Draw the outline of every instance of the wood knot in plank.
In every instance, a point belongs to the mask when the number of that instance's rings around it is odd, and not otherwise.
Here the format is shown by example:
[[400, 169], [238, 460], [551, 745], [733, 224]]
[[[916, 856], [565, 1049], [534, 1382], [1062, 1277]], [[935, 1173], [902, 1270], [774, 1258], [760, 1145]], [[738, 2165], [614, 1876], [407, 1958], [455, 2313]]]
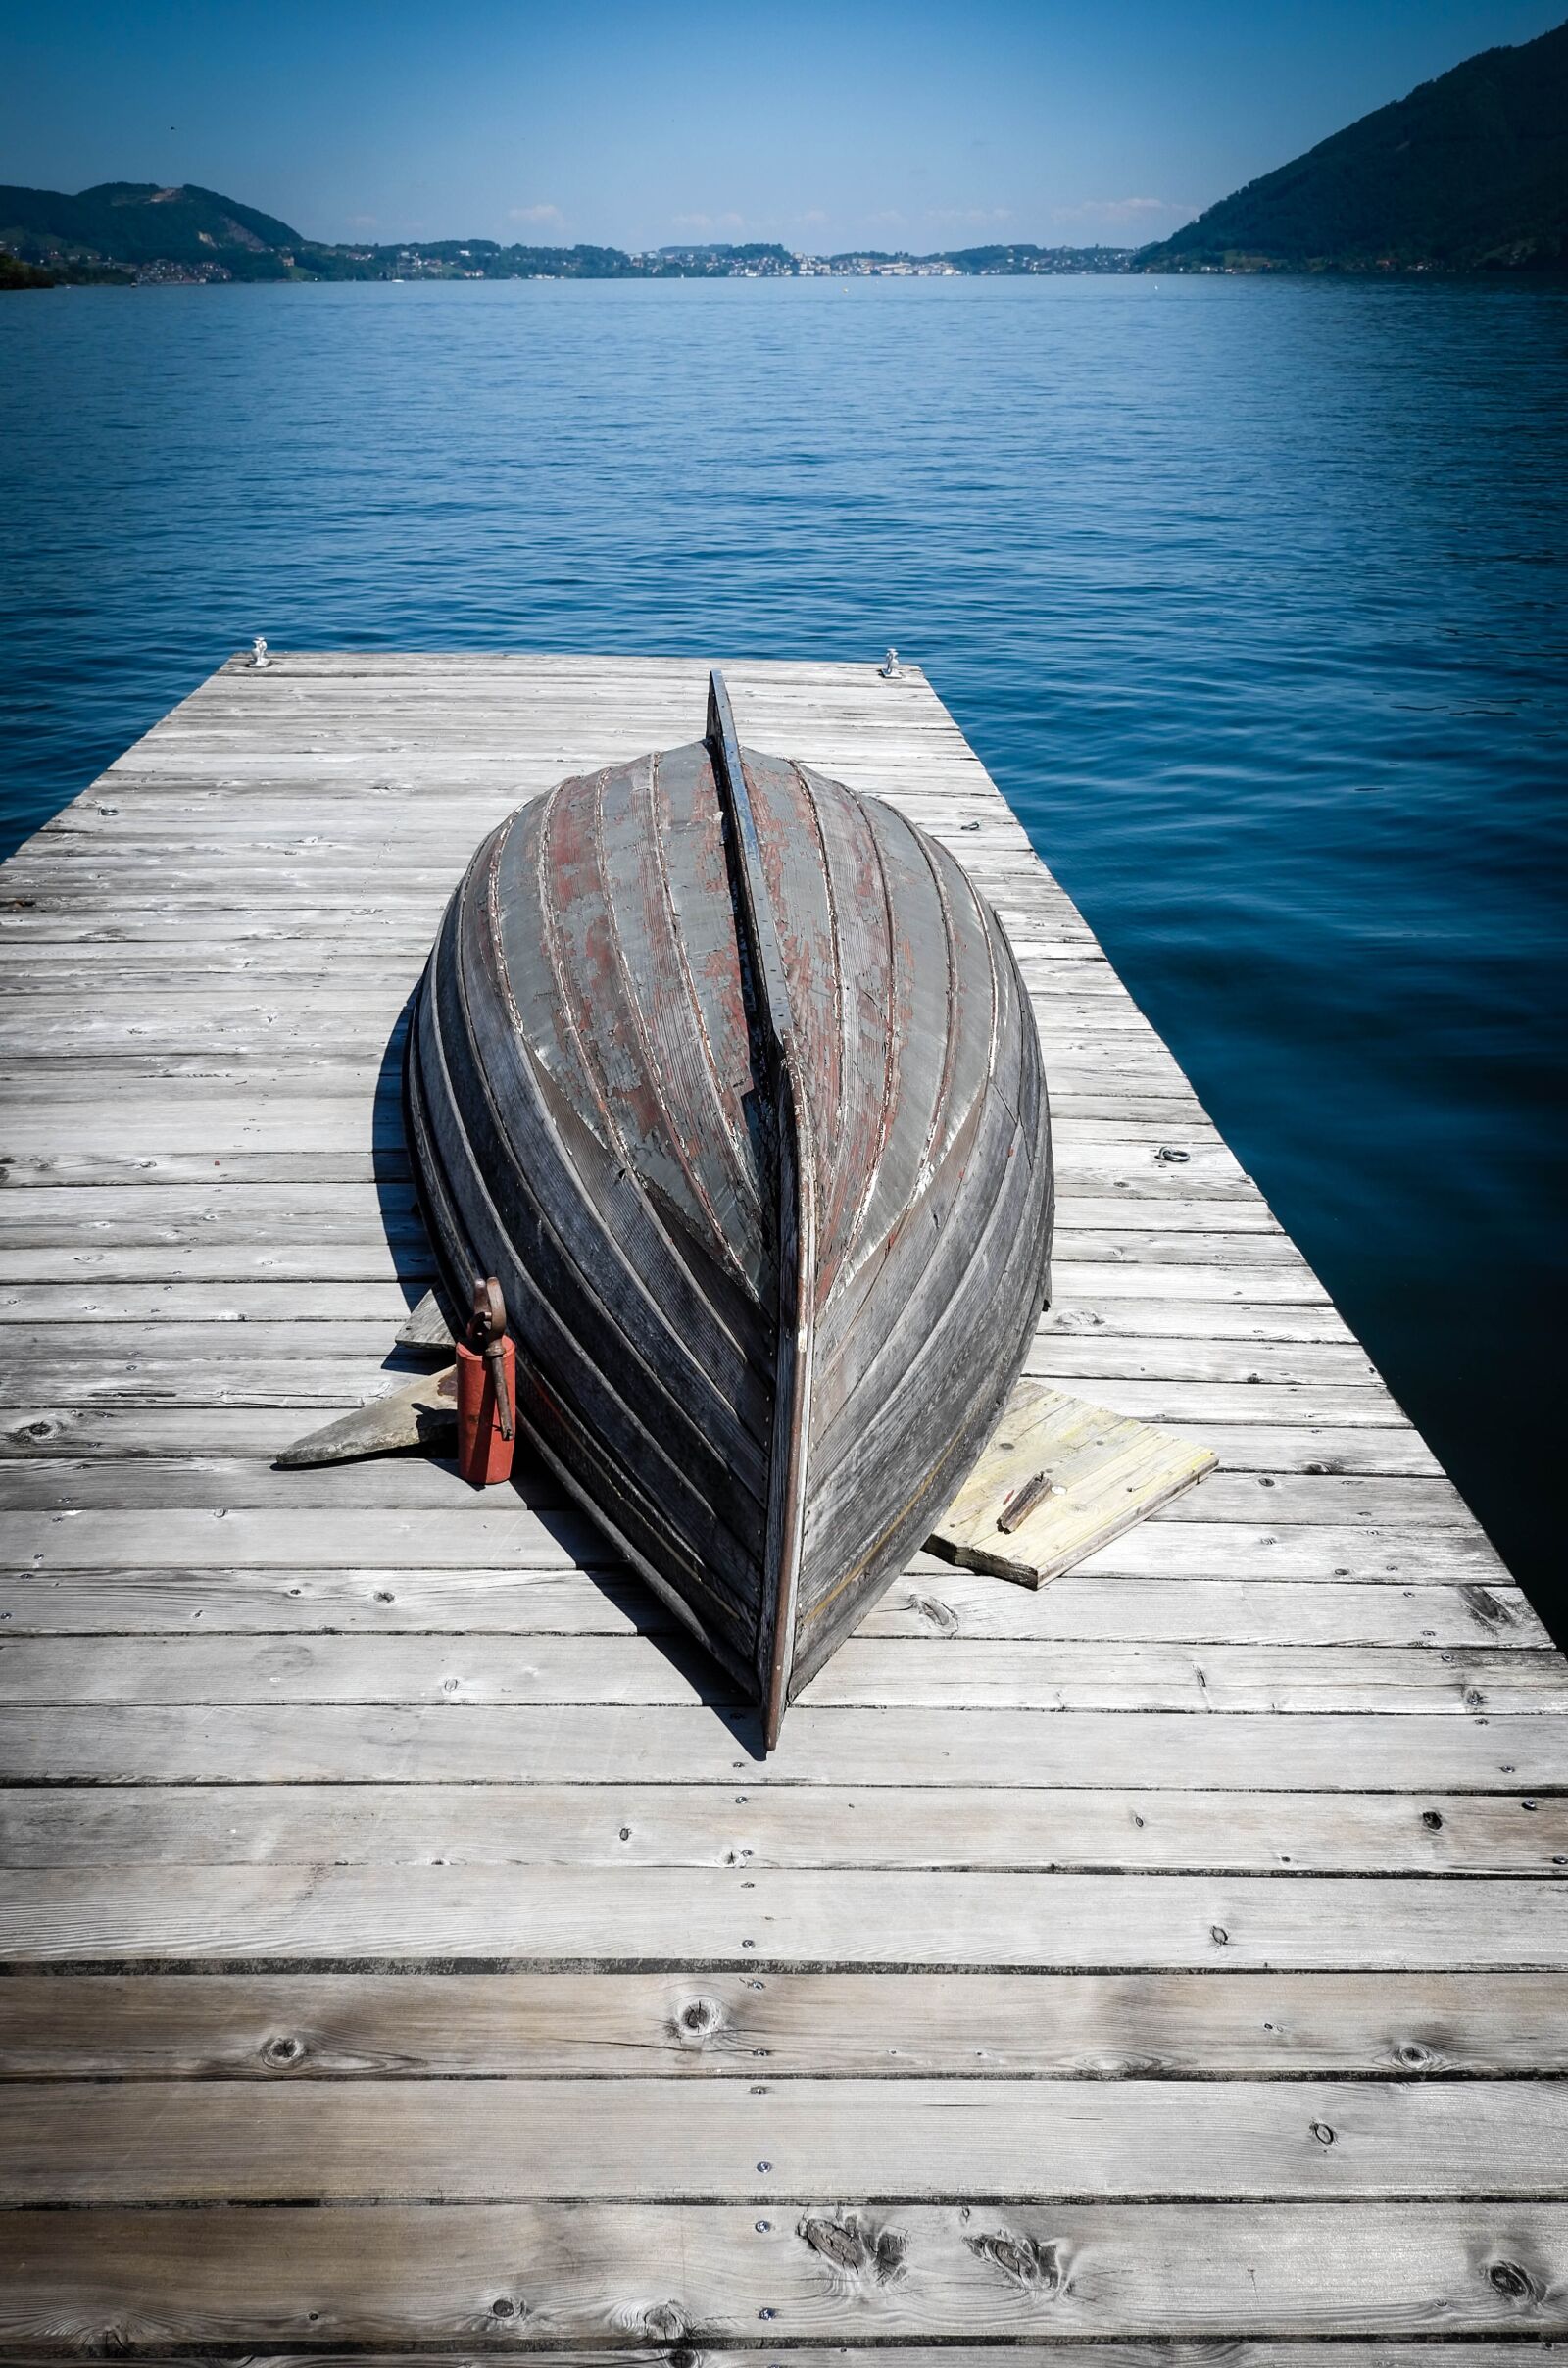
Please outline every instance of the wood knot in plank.
[[690, 2333], [690, 2322], [683, 2307], [673, 2299], [649, 2305], [642, 2313], [640, 2332], [648, 2339], [658, 2341], [677, 2341]]
[[904, 2275], [906, 2242], [902, 2232], [876, 2224], [858, 2212], [848, 2212], [836, 2218], [808, 2217], [799, 2224], [798, 2233], [809, 2248], [844, 2274], [881, 2287], [895, 2282]]
[[1508, 2301], [1537, 2304], [1543, 2299], [1543, 2289], [1539, 2281], [1520, 2264], [1499, 2258], [1489, 2266], [1487, 2273], [1489, 2283], [1497, 2294]]
[[722, 2027], [726, 2019], [724, 2009], [720, 2002], [710, 1998], [701, 1997], [690, 2000], [680, 2008], [674, 2019], [673, 2032], [679, 2044], [688, 2047], [701, 2047]]
[[1066, 2291], [1067, 2282], [1057, 2244], [998, 2230], [965, 2239], [968, 2250], [977, 2259], [1004, 2272], [1022, 2292], [1050, 2297]]

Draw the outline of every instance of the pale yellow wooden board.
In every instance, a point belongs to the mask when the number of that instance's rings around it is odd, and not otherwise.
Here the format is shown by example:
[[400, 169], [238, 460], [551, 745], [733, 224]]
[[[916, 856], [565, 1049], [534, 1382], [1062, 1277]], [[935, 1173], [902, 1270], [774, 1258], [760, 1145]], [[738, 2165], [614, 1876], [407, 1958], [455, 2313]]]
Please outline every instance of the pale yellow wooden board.
[[[1061, 1574], [1200, 1479], [1217, 1461], [1213, 1451], [1161, 1429], [1069, 1396], [1025, 1377], [1016, 1384], [986, 1452], [927, 1543], [930, 1550], [965, 1567], [1036, 1587]], [[997, 1526], [1009, 1504], [1041, 1470], [1048, 1474], [1051, 1491], [1010, 1534]]]

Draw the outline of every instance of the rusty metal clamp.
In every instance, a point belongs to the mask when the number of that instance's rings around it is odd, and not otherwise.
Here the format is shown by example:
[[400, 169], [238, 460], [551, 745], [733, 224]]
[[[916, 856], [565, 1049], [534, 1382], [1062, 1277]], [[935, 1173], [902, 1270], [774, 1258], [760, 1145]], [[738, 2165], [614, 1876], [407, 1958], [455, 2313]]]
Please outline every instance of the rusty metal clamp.
[[483, 1357], [489, 1369], [501, 1437], [510, 1442], [514, 1434], [513, 1408], [506, 1375], [504, 1346], [507, 1322], [506, 1308], [498, 1280], [494, 1277], [474, 1278], [472, 1289], [472, 1309], [467, 1330], [466, 1346], [475, 1354]]

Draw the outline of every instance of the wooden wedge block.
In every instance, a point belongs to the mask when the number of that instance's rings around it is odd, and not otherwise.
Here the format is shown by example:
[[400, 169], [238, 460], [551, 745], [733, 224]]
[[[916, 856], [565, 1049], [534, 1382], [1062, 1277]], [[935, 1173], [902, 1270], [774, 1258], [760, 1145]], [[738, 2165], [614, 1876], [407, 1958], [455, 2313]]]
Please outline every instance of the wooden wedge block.
[[928, 1541], [928, 1550], [962, 1566], [1036, 1588], [1068, 1569], [1200, 1479], [1217, 1461], [1213, 1451], [1156, 1427], [1067, 1396], [1036, 1380], [1018, 1381], [980, 1461]]
[[418, 1378], [401, 1390], [370, 1400], [365, 1406], [297, 1440], [274, 1459], [274, 1469], [297, 1469], [358, 1459], [418, 1446], [433, 1446], [450, 1453], [458, 1423], [457, 1367], [452, 1363], [439, 1372]]
[[433, 1290], [425, 1293], [396, 1334], [396, 1345], [401, 1348], [421, 1350], [433, 1353], [450, 1353], [454, 1345], [454, 1335], [440, 1300]]

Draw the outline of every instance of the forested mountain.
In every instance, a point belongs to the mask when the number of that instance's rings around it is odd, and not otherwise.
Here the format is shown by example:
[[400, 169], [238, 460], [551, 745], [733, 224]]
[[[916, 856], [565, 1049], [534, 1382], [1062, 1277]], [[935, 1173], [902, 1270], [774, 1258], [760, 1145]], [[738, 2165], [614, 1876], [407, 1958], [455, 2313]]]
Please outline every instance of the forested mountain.
[[1302, 156], [1226, 198], [1164, 242], [1138, 255], [1137, 269], [1159, 271], [1225, 268], [1324, 269], [1434, 268], [1466, 271], [1550, 268], [1568, 263], [1568, 23], [1527, 44], [1486, 51], [1330, 137]]
[[281, 276], [302, 242], [299, 234], [279, 220], [196, 186], [163, 187], [153, 183], [109, 182], [74, 195], [16, 186], [0, 186], [0, 243], [24, 262], [59, 267], [95, 265], [136, 269], [158, 264], [195, 269], [220, 266], [228, 277]]

